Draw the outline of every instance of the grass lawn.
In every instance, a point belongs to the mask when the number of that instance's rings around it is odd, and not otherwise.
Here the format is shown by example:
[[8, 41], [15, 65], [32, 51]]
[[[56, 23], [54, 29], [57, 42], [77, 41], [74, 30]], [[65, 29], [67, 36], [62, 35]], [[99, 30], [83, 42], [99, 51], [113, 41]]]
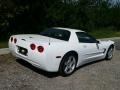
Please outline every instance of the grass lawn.
[[0, 42], [0, 48], [7, 48], [8, 46], [8, 42], [6, 41], [7, 42], [3, 41], [5, 42]]
[[107, 31], [107, 30], [102, 31], [100, 30], [96, 30], [98, 31], [93, 31], [89, 32], [90, 34], [98, 39], [99, 38], [105, 38], [116, 37], [120, 37], [120, 31], [115, 31], [111, 30]]

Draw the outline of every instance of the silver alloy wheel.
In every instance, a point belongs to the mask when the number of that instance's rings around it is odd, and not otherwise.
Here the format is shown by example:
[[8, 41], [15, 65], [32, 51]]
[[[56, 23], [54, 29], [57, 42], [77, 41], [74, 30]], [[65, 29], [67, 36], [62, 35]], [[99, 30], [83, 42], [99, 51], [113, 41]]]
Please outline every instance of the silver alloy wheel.
[[65, 64], [64, 73], [69, 74], [73, 72], [75, 68], [76, 64], [76, 60], [74, 56], [70, 56], [69, 55], [68, 60], [66, 60]]
[[113, 56], [113, 48], [111, 47], [108, 52], [108, 59], [111, 59]]

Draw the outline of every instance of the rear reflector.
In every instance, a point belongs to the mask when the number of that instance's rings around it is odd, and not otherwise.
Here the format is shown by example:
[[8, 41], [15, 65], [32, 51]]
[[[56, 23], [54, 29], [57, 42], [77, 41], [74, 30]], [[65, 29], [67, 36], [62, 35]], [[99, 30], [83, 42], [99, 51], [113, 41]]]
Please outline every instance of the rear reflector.
[[39, 46], [37, 47], [38, 51], [38, 52], [42, 53], [44, 51], [44, 47], [43, 46]]
[[16, 37], [14, 40], [14, 43], [18, 42], [17, 41]]
[[11, 37], [10, 41], [11, 39], [11, 43], [13, 41], [13, 37]]
[[32, 50], [35, 50], [36, 46], [35, 44], [31, 44], [30, 47]]

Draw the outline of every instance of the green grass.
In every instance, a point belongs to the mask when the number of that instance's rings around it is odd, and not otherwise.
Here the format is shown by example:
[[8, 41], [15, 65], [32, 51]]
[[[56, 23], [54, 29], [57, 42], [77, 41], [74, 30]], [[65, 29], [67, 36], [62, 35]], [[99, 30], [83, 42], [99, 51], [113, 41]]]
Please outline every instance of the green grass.
[[0, 42], [0, 48], [7, 48], [8, 46], [8, 42], [6, 41], [7, 42], [3, 41], [5, 42]]
[[120, 37], [120, 31], [108, 29], [97, 29], [99, 30], [94, 30], [90, 32], [89, 33], [96, 38], [105, 38], [116, 37]]

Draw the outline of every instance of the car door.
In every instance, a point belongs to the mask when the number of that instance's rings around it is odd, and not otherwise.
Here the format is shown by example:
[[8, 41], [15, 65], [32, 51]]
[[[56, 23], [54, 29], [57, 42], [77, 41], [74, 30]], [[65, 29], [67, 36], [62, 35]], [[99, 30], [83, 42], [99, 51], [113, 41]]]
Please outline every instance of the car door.
[[82, 59], [83, 61], [81, 62], [90, 62], [95, 60], [98, 59], [104, 55], [104, 53], [103, 55], [104, 49], [100, 47], [100, 43], [94, 38], [85, 32], [76, 32], [77, 38], [78, 36], [79, 46], [78, 44], [79, 48], [79, 53], [81, 57], [82, 55]]

